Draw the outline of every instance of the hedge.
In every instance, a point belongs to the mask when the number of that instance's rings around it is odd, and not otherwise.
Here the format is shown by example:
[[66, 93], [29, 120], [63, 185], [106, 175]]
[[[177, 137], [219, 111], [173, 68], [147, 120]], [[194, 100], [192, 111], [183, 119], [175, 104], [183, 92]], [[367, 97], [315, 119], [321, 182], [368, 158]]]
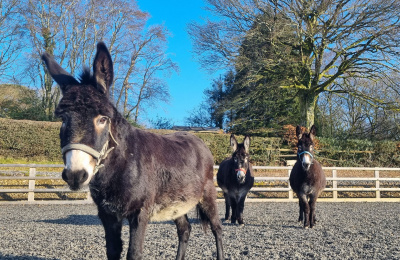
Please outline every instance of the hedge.
[[[59, 143], [59, 134], [60, 122], [44, 122], [24, 120], [13, 120], [0, 118], [0, 158], [41, 162], [62, 162]], [[318, 151], [315, 156], [321, 161], [324, 166], [346, 166], [383, 167], [400, 167], [400, 151], [398, 142], [390, 141], [384, 141], [374, 142], [366, 140], [343, 140], [331, 138], [318, 138]], [[281, 137], [268, 137], [255, 136], [251, 137], [251, 145], [250, 147], [251, 159], [254, 165], [284, 165], [284, 158], [280, 157], [282, 148], [295, 150], [295, 142], [288, 141], [296, 137], [291, 137], [286, 134]], [[231, 154], [229, 142], [230, 134], [214, 133], [206, 133], [196, 132], [195, 135], [201, 138], [210, 149], [214, 157], [215, 163], [218, 164]], [[161, 134], [174, 132], [171, 130], [148, 130]], [[239, 142], [243, 142], [244, 136], [236, 136]], [[295, 152], [285, 152], [291, 154], [295, 156]]]
[[400, 154], [399, 143], [395, 141], [375, 141], [350, 139], [346, 140], [342, 140], [330, 138], [319, 138], [320, 150], [318, 154], [324, 166], [362, 167], [400, 167]]
[[[30, 161], [47, 161], [62, 162], [61, 152], [60, 154], [59, 134], [60, 122], [50, 122], [6, 119], [0, 118], [0, 155], [2, 158], [23, 159]], [[254, 137], [251, 141], [252, 158], [255, 164], [262, 165], [270, 164], [270, 162], [278, 163], [279, 157], [279, 148], [280, 138], [268, 138]], [[202, 139], [210, 149], [214, 156], [215, 163], [218, 164], [231, 154], [229, 143], [229, 139], [230, 135], [226, 134], [206, 133], [193, 133]], [[150, 131], [162, 134], [171, 133], [171, 130], [148, 130]], [[245, 138], [242, 136], [237, 136], [238, 141], [240, 142]]]
[[56, 122], [52, 122], [21, 120], [13, 120], [0, 118], [0, 156], [4, 158], [25, 159], [32, 161], [50, 161], [61, 162], [62, 160], [60, 152], [59, 129], [62, 123]]

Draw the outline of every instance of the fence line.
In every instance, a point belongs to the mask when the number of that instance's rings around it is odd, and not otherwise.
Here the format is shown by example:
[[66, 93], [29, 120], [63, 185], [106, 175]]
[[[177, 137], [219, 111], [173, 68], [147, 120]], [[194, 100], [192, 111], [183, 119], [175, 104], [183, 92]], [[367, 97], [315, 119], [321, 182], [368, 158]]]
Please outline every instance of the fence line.
[[[400, 177], [380, 177], [380, 171], [395, 171], [400, 172], [400, 168], [391, 168], [377, 167], [373, 168], [359, 167], [323, 167], [324, 170], [331, 171], [331, 177], [327, 176], [327, 181], [331, 182], [330, 187], [326, 188], [323, 192], [332, 192], [332, 197], [326, 198], [320, 198], [319, 201], [375, 201], [400, 201]], [[67, 188], [60, 189], [54, 188], [36, 188], [36, 180], [61, 180], [61, 176], [37, 176], [37, 168], [63, 168], [64, 165], [55, 164], [51, 165], [29, 164], [0, 164], [0, 168], [29, 168], [29, 176], [0, 176], [0, 181], [5, 180], [28, 180], [28, 188], [18, 189], [9, 189], [0, 187], [0, 193], [28, 193], [28, 200], [16, 201], [0, 201], [0, 204], [35, 203], [42, 204], [50, 204], [54, 203], [58, 204], [71, 203], [92, 203], [89, 190], [72, 191]], [[291, 189], [289, 181], [288, 181], [292, 167], [288, 166], [283, 167], [275, 166], [252, 166], [256, 170], [266, 170], [270, 171], [277, 170], [281, 171], [286, 170], [288, 176], [282, 177], [277, 176], [265, 177], [255, 177], [256, 182], [275, 181], [286, 182], [287, 184], [281, 187], [258, 187], [256, 186], [251, 189], [251, 193], [264, 192], [287, 192], [287, 197], [283, 198], [248, 198], [246, 202], [255, 201], [277, 201], [282, 202], [297, 201]], [[77, 200], [35, 200], [35, 193], [84, 193], [86, 198]], [[337, 177], [337, 171], [374, 171], [374, 177], [367, 178], [365, 177]], [[365, 197], [353, 198], [340, 198], [337, 192], [375, 192], [375, 196], [369, 198]], [[358, 182], [352, 186], [364, 186], [360, 182], [375, 182], [374, 187], [341, 187], [337, 183], [346, 181]], [[381, 192], [399, 192], [398, 196], [394, 198], [381, 198]], [[381, 187], [381, 181], [394, 183], [395, 188], [391, 187]], [[218, 166], [214, 166], [214, 170], [218, 170]], [[221, 191], [220, 187], [216, 187], [217, 191]]]

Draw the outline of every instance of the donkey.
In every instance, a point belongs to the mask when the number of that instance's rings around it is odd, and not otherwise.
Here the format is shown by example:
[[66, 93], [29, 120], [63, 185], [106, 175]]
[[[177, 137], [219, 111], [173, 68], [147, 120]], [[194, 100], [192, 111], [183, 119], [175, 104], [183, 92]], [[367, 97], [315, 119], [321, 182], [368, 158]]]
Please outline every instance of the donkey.
[[223, 191], [224, 195], [226, 208], [225, 217], [225, 221], [229, 221], [231, 207], [232, 209], [231, 224], [235, 224], [236, 220], [240, 226], [244, 226], [243, 216], [244, 204], [247, 193], [252, 187], [254, 183], [254, 177], [251, 163], [249, 161], [249, 155], [250, 137], [246, 136], [243, 143], [239, 144], [233, 134], [230, 136], [230, 143], [233, 153], [231, 157], [221, 162], [217, 175], [217, 182], [219, 186]]
[[297, 148], [298, 146], [297, 160], [290, 174], [290, 184], [299, 199], [299, 205], [300, 209], [298, 222], [302, 222], [304, 218], [304, 228], [313, 228], [316, 222], [315, 213], [316, 200], [326, 186], [326, 178], [321, 165], [314, 157], [314, 143], [313, 143], [316, 133], [316, 128], [313, 124], [309, 133], [302, 133], [300, 125], [296, 127], [296, 134], [298, 138]]
[[223, 259], [222, 232], [222, 225], [218, 215], [216, 203], [216, 191], [213, 181], [213, 158], [209, 148], [198, 138], [188, 133], [178, 133], [167, 135], [159, 135], [135, 128], [118, 112], [109, 97], [110, 87], [113, 82], [113, 65], [111, 57], [105, 43], [98, 43], [93, 65], [93, 76], [86, 67], [78, 81], [68, 73], [46, 52], [42, 56], [48, 71], [60, 87], [63, 95], [54, 114], [62, 119], [60, 132], [61, 146], [65, 167], [61, 175], [72, 190], [77, 190], [88, 184], [93, 199], [98, 209], [98, 215], [104, 227], [107, 253], [108, 259], [120, 259], [122, 250], [121, 228], [124, 219], [128, 219], [130, 235], [127, 259], [143, 259], [143, 246], [145, 231], [149, 221], [158, 221], [173, 220], [176, 224], [179, 241], [176, 259], [184, 259], [191, 228], [187, 213], [196, 206], [203, 228], [210, 224], [216, 243], [218, 259]]

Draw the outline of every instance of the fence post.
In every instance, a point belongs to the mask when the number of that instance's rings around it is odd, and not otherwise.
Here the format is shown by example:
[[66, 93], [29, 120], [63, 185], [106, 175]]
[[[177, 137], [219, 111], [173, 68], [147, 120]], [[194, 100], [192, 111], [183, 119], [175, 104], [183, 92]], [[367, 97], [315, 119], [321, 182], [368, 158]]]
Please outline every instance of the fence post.
[[293, 190], [291, 188], [289, 179], [290, 177], [291, 171], [291, 167], [288, 171], [288, 181], [289, 195], [289, 200], [293, 200]]
[[[35, 180], [33, 179], [34, 180], [29, 180], [28, 185], [29, 190], [31, 190], [35, 189]], [[30, 168], [29, 171], [29, 177], [36, 177], [36, 168]], [[34, 201], [34, 193], [33, 191], [29, 191], [28, 194], [28, 199], [29, 203], [30, 201]]]
[[336, 196], [338, 195], [337, 192], [337, 171], [338, 170], [334, 169], [332, 171], [332, 176], [333, 180], [332, 180], [333, 196], [333, 200], [336, 201], [338, 197]]
[[86, 198], [87, 201], [89, 202], [93, 202], [93, 198], [92, 200], [90, 189], [87, 193]]
[[381, 196], [380, 195], [380, 189], [379, 191], [380, 186], [379, 175], [379, 171], [377, 170], [374, 171], [374, 175], [376, 179], [375, 183], [376, 181], [376, 200], [380, 200]]

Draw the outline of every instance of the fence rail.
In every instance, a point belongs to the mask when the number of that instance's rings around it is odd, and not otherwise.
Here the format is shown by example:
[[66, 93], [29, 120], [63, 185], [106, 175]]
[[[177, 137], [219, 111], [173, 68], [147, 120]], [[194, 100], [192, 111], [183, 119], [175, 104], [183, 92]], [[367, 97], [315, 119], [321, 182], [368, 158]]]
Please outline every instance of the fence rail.
[[[332, 197], [321, 197], [319, 201], [394, 201], [400, 201], [400, 168], [386, 168], [380, 167], [372, 168], [350, 167], [323, 167], [325, 172], [331, 172], [331, 176], [327, 175], [327, 180], [330, 184], [325, 188], [324, 192], [332, 193]], [[29, 175], [25, 176], [8, 176], [0, 175], [0, 194], [19, 193], [27, 193], [27, 199], [18, 201], [12, 200], [0, 200], [0, 204], [33, 203], [43, 204], [82, 203], [92, 203], [89, 190], [72, 191], [67, 188], [36, 188], [36, 181], [45, 180], [61, 180], [61, 176], [37, 176], [37, 168], [63, 168], [65, 165], [52, 164], [54, 165], [26, 164], [0, 164], [0, 170], [6, 168], [18, 169], [25, 168], [29, 168]], [[285, 183], [279, 187], [258, 187], [257, 185], [251, 189], [251, 193], [268, 192], [283, 192], [288, 194], [283, 198], [249, 198], [245, 201], [297, 201], [288, 181], [292, 167], [288, 166], [284, 167], [270, 166], [253, 166], [253, 169], [260, 171], [286, 171], [288, 175], [284, 176], [255, 177], [255, 182], [272, 182], [276, 181]], [[35, 200], [35, 194], [40, 193], [78, 193], [85, 194], [84, 199], [65, 200], [61, 199], [55, 200]], [[373, 171], [374, 177], [337, 177], [337, 171]], [[338, 192], [375, 192], [374, 197], [343, 198], [338, 196]], [[27, 188], [10, 189], [5, 185], [1, 183], [6, 180], [28, 180]], [[398, 177], [380, 177], [380, 172], [397, 172]], [[381, 192], [394, 192], [399, 194], [394, 197], [381, 197]], [[353, 182], [352, 187], [341, 187], [343, 182]], [[382, 182], [390, 182], [392, 187], [381, 187]], [[374, 185], [366, 185], [374, 187], [359, 187], [366, 186], [364, 182], [374, 182]], [[216, 187], [217, 191], [221, 191], [220, 187]], [[216, 171], [218, 166], [213, 166]]]

